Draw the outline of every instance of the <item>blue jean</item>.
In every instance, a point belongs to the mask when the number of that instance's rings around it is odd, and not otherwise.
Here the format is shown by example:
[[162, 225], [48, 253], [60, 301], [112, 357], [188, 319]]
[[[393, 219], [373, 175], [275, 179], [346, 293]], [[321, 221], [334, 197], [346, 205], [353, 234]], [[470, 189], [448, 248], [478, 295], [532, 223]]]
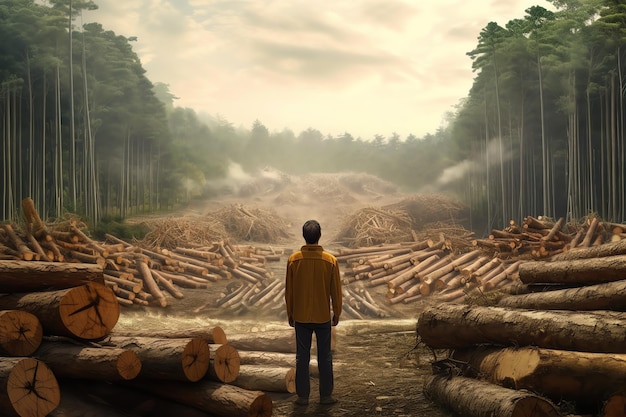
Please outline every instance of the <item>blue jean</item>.
[[311, 352], [312, 338], [314, 332], [316, 336], [319, 376], [319, 389], [320, 397], [330, 397], [333, 391], [334, 383], [331, 344], [331, 321], [323, 323], [303, 323], [295, 322], [296, 342], [296, 371], [295, 382], [297, 396], [303, 398], [308, 398], [310, 394], [310, 376], [309, 369]]

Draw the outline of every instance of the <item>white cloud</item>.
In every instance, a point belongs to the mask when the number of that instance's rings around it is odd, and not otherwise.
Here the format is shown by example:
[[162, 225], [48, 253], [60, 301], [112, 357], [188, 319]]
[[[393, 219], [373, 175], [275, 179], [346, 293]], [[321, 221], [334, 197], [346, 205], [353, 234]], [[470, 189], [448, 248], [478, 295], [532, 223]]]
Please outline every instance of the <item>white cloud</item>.
[[257, 118], [271, 131], [290, 128], [297, 134], [310, 127], [318, 129], [324, 134], [338, 135], [345, 132], [368, 140], [378, 133], [388, 137], [393, 131], [404, 137], [411, 133], [419, 136], [434, 132], [440, 124], [442, 116], [467, 95], [472, 83], [471, 61], [465, 54], [475, 47], [480, 30], [491, 20], [503, 25], [510, 19], [523, 17], [525, 9], [536, 4], [547, 7], [547, 1], [519, 0], [515, 1], [455, 0], [422, 1], [412, 0], [339, 0], [323, 3], [306, 0], [140, 0], [129, 2], [114, 0], [99, 0], [99, 11], [89, 13], [89, 18], [124, 36], [138, 36], [138, 41], [132, 45], [152, 81], [169, 84], [173, 94], [181, 98], [176, 104], [202, 112], [220, 115], [237, 126], [250, 127]]

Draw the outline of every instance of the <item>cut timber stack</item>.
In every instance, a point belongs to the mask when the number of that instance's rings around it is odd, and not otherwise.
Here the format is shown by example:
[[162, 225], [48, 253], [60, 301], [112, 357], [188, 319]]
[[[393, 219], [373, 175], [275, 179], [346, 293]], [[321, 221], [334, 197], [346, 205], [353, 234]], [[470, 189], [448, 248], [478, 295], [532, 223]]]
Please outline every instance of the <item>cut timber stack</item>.
[[[457, 380], [483, 387], [485, 383], [492, 384], [503, 390], [531, 393], [552, 404], [565, 403], [577, 413], [606, 417], [622, 416], [626, 400], [626, 341], [623, 336], [626, 325], [626, 270], [623, 263], [626, 258], [626, 244], [623, 239], [593, 246], [583, 246], [560, 253], [547, 260], [522, 262], [518, 268], [520, 284], [515, 295], [504, 295], [492, 306], [442, 304], [425, 309], [419, 316], [417, 329], [422, 342], [433, 349], [451, 349], [448, 358], [433, 363], [434, 375], [424, 389], [435, 400], [450, 407], [459, 402], [451, 393]], [[485, 405], [481, 412], [494, 412], [496, 405]], [[479, 415], [465, 409], [463, 413], [468, 416]], [[537, 415], [554, 415], [548, 406], [546, 414]]]
[[220, 240], [207, 247], [178, 247], [171, 249], [142, 247], [139, 241], [133, 245], [107, 233], [104, 243], [92, 239], [76, 219], [48, 226], [39, 217], [32, 200], [28, 197], [22, 203], [26, 226], [22, 230], [15, 224], [0, 225], [0, 259], [11, 262], [0, 264], [0, 285], [8, 292], [22, 292], [37, 291], [48, 287], [58, 289], [76, 286], [75, 280], [81, 279], [83, 283], [93, 281], [103, 283], [113, 290], [121, 306], [148, 306], [167, 307], [173, 300], [185, 297], [184, 288], [202, 289], [222, 280], [234, 279], [245, 283], [250, 293], [263, 292], [272, 282], [272, 275], [266, 268], [267, 262], [280, 260], [283, 250], [276, 248], [264, 248], [242, 245], [234, 245], [227, 241]]

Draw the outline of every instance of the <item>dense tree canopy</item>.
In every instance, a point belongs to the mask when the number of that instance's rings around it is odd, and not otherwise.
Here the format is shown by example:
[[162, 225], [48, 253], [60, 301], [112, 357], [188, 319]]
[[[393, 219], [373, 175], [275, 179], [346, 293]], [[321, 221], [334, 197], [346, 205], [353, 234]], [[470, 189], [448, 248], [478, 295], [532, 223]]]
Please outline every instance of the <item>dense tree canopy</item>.
[[478, 35], [475, 49], [467, 52], [476, 75], [471, 90], [444, 127], [422, 138], [391, 133], [389, 137], [355, 138], [348, 132], [332, 138], [312, 127], [298, 134], [289, 130], [271, 132], [259, 119], [248, 128], [234, 127], [230, 122], [175, 106], [176, 97], [165, 84], [150, 82], [132, 46], [133, 39], [118, 35], [94, 22], [76, 28], [77, 17], [98, 7], [91, 1], [54, 0], [42, 3], [31, 0], [0, 0], [0, 124], [2, 137], [0, 178], [3, 195], [0, 219], [18, 220], [21, 199], [32, 196], [44, 217], [58, 217], [74, 211], [93, 221], [140, 212], [171, 209], [194, 198], [209, 196], [212, 181], [227, 177], [231, 164], [241, 165], [250, 175], [267, 166], [293, 174], [313, 172], [364, 171], [390, 181], [409, 191], [443, 191], [454, 193], [471, 207], [473, 224], [486, 231], [531, 214], [578, 219], [594, 211], [608, 220], [624, 221], [626, 203], [626, 160], [624, 102], [624, 59], [626, 39], [626, 5], [616, 0], [551, 0], [553, 11], [535, 5], [522, 16], [503, 25], [491, 21]]

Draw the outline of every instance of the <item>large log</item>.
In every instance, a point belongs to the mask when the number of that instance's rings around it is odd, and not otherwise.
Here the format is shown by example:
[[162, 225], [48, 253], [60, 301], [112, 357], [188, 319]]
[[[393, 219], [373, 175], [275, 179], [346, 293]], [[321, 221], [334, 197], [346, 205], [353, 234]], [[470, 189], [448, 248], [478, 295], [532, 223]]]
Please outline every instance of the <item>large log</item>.
[[565, 252], [555, 255], [550, 258], [553, 261], [560, 261], [604, 257], [622, 255], [626, 254], [626, 239], [621, 239], [623, 240], [603, 244], [586, 248], [573, 248]]
[[499, 300], [498, 306], [502, 307], [547, 310], [603, 310], [626, 311], [626, 280], [612, 282], [592, 285], [574, 288], [559, 289], [527, 294], [522, 294], [506, 296]]
[[422, 341], [433, 349], [453, 349], [469, 347], [481, 344], [491, 344], [523, 346], [533, 345], [538, 347], [576, 351], [606, 353], [626, 353], [626, 340], [624, 336], [624, 327], [626, 323], [626, 313], [601, 311], [574, 312], [557, 310], [553, 311], [543, 311], [450, 304], [442, 304], [426, 308], [418, 317], [417, 330]]
[[137, 388], [198, 409], [222, 417], [272, 417], [273, 403], [270, 396], [260, 391], [253, 391], [230, 385], [212, 381], [205, 380], [193, 383], [183, 383], [171, 381], [157, 381], [153, 380], [141, 381], [136, 380], [127, 383]]
[[442, 375], [434, 375], [426, 380], [424, 388], [425, 395], [433, 401], [444, 406], [465, 417], [559, 417], [560, 413], [550, 401], [532, 393], [505, 388], [485, 381], [457, 376], [452, 378]]
[[521, 263], [519, 267], [519, 276], [522, 282], [526, 284], [533, 283], [567, 283], [590, 284], [620, 280], [626, 278], [626, 255], [618, 255], [599, 258], [579, 259], [563, 261], [534, 261]]
[[57, 341], [44, 341], [34, 354], [34, 357], [46, 363], [58, 378], [93, 379], [109, 381], [130, 380], [138, 376], [142, 367], [141, 360], [133, 350], [108, 347], [91, 347]]
[[241, 365], [237, 378], [230, 384], [249, 390], [257, 390], [267, 392], [295, 393], [295, 368], [291, 367], [263, 366], [255, 365]]
[[118, 326], [110, 333], [115, 336], [147, 337], [164, 338], [200, 338], [211, 344], [224, 344], [228, 342], [227, 337], [223, 329], [219, 326], [212, 326], [196, 327], [180, 329], [122, 329]]
[[210, 358], [210, 352], [209, 345], [203, 340], [199, 338], [171, 339], [165, 339], [145, 337], [134, 337], [112, 336], [107, 339], [107, 342], [119, 348], [133, 350], [138, 356], [141, 361], [142, 365], [138, 378], [147, 379], [181, 381], [189, 381], [193, 382], [201, 380], [206, 374], [209, 368]]
[[[290, 353], [259, 351], [242, 351], [238, 351], [240, 365], [260, 365], [280, 367], [296, 367], [296, 355]], [[310, 362], [309, 371], [311, 376], [318, 376], [318, 364], [316, 358], [311, 358]], [[337, 367], [337, 362], [334, 362], [334, 366]]]
[[475, 373], [493, 383], [518, 390], [523, 389], [538, 392], [556, 402], [563, 400], [575, 402], [578, 410], [590, 411], [614, 392], [615, 388], [626, 385], [626, 354], [613, 354], [578, 352], [531, 347], [509, 348], [501, 348], [490, 346], [483, 346], [474, 348], [455, 350], [452, 359], [467, 363]]
[[120, 308], [116, 297], [113, 291], [104, 285], [93, 282], [77, 287], [55, 291], [30, 293], [26, 294], [11, 294], [0, 297], [0, 308], [5, 310], [12, 309], [24, 310], [36, 316], [42, 324], [44, 335], [50, 335], [65, 336], [87, 340], [98, 340], [108, 335], [119, 319]]
[[1, 358], [0, 363], [0, 408], [2, 415], [26, 417], [44, 417], [58, 406], [60, 399], [60, 391], [58, 383], [53, 373], [45, 363], [33, 358]]
[[232, 345], [239, 350], [253, 350], [270, 351], [288, 353], [296, 353], [295, 333], [293, 329], [287, 329], [285, 330], [275, 330], [244, 333], [228, 334], [228, 343]]
[[0, 312], [0, 354], [7, 356], [30, 356], [41, 344], [43, 333], [41, 322], [34, 315], [22, 310], [4, 310]]
[[103, 268], [95, 264], [77, 263], [43, 262], [19, 261], [6, 260], [0, 262], [0, 287], [2, 293], [24, 293], [36, 291], [46, 291], [70, 288], [82, 285], [91, 282], [104, 283]]

